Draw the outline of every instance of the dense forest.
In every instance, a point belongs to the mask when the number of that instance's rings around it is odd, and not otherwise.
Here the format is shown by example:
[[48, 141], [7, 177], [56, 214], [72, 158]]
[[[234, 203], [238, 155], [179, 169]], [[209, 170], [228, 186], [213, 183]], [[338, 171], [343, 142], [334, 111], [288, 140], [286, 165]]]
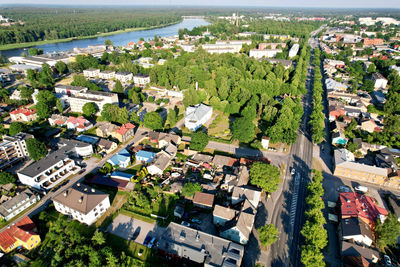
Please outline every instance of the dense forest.
[[181, 19], [181, 15], [174, 11], [129, 9], [114, 9], [110, 8], [104, 9], [98, 9], [46, 8], [29, 8], [15, 7], [0, 9], [0, 14], [16, 21], [22, 21], [23, 25], [4, 26], [0, 28], [0, 45], [6, 44], [60, 39], [74, 37], [90, 36], [100, 33], [104, 33], [131, 28], [158, 26], [177, 22]]

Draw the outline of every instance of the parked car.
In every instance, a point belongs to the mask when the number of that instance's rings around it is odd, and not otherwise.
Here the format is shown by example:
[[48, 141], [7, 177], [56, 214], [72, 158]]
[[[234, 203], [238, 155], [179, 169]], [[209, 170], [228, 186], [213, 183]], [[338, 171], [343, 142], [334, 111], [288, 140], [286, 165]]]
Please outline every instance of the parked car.
[[368, 187], [363, 186], [359, 185], [353, 188], [355, 189], [355, 190], [363, 193], [367, 193], [368, 191]]
[[200, 225], [201, 221], [201, 220], [197, 218], [193, 218], [192, 220], [191, 218], [191, 222], [195, 223], [199, 223]]
[[183, 225], [189, 227], [192, 225], [188, 222], [184, 221], [183, 222], [182, 220], [181, 225]]
[[145, 246], [147, 246], [151, 240], [153, 238], [151, 236], [147, 236], [144, 241], [143, 244]]
[[384, 255], [384, 259], [386, 267], [387, 266], [392, 266], [390, 257], [388, 255]]
[[295, 168], [293, 166], [291, 170], [291, 175], [294, 175], [295, 173]]
[[156, 239], [154, 236], [149, 243], [148, 246], [150, 248], [152, 248], [153, 247], [156, 241]]
[[350, 187], [343, 185], [341, 187], [340, 185], [337, 189], [337, 191], [342, 192], [350, 192], [352, 191]]

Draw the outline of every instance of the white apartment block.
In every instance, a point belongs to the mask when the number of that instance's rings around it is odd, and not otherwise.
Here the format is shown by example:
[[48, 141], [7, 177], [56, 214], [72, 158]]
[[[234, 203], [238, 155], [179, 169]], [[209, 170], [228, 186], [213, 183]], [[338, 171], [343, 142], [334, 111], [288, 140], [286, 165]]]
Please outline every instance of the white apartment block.
[[292, 58], [297, 55], [298, 52], [300, 47], [299, 48], [299, 44], [294, 44], [289, 51], [288, 55], [291, 59]]
[[71, 175], [76, 173], [81, 169], [75, 164], [74, 160], [70, 159], [63, 150], [59, 150], [54, 152], [49, 153], [46, 157], [40, 160], [33, 163], [17, 173], [19, 180], [24, 184], [35, 188], [41, 190], [48, 190], [52, 188], [58, 184]]
[[10, 220], [29, 207], [34, 204], [39, 200], [40, 200], [40, 196], [38, 195], [33, 194], [29, 189], [26, 189], [15, 196], [11, 199], [8, 200], [3, 203], [0, 204], [0, 218], [4, 219], [6, 221]]
[[28, 152], [26, 146], [26, 140], [33, 137], [32, 135], [24, 133], [20, 133], [14, 136], [9, 136], [3, 135], [3, 142], [0, 143], [0, 171], [15, 163], [28, 157]]
[[90, 69], [84, 70], [83, 71], [84, 77], [89, 78], [94, 78], [98, 76], [99, 76], [100, 71], [99, 69], [91, 68]]
[[109, 80], [115, 78], [115, 71], [103, 71], [99, 73], [98, 77], [102, 79]]
[[186, 111], [185, 112], [185, 127], [192, 131], [196, 131], [198, 129], [208, 121], [211, 117], [213, 112], [213, 107], [202, 104], [198, 104], [198, 105], [187, 107]]
[[271, 58], [276, 57], [277, 53], [282, 53], [282, 50], [280, 49], [267, 49], [263, 50], [253, 49], [251, 50], [250, 51], [249, 56], [257, 59], [266, 58]]
[[146, 74], [138, 74], [133, 76], [133, 80], [135, 85], [140, 85], [142, 86], [147, 84], [150, 83], [150, 76]]
[[133, 74], [130, 72], [124, 71], [120, 71], [115, 74], [115, 79], [120, 81], [121, 82], [127, 82], [133, 80]]
[[70, 217], [71, 218], [87, 225], [90, 225], [97, 221], [106, 211], [110, 206], [109, 195], [101, 191], [92, 188], [88, 186], [78, 183], [65, 190], [53, 198], [53, 202], [56, 210], [61, 213]]
[[56, 97], [61, 99], [64, 106], [70, 106], [72, 112], [82, 112], [82, 107], [87, 103], [92, 102], [96, 104], [99, 109], [98, 114], [100, 114], [105, 104], [117, 104], [119, 103], [117, 94], [108, 92], [100, 91], [91, 91], [84, 87], [71, 86], [67, 85], [63, 85], [61, 86], [56, 86], [55, 90], [56, 92]]

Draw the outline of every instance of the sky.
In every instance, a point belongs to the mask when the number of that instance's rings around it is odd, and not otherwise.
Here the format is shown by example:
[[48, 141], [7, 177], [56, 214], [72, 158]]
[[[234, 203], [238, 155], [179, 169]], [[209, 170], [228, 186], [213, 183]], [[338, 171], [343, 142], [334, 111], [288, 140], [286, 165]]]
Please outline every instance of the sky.
[[67, 1], [63, 0], [0, 0], [0, 4], [35, 4], [66, 5], [147, 5], [158, 6], [162, 5], [183, 6], [222, 6], [231, 7], [238, 6], [249, 7], [254, 6], [277, 7], [305, 7], [326, 8], [330, 7], [337, 8], [400, 8], [400, 0], [384, 0], [380, 1], [372, 0], [330, 0], [326, 1], [322, 0], [243, 0], [204, 0], [200, 1], [192, 0], [152, 0], [148, 1], [136, 0], [71, 0]]

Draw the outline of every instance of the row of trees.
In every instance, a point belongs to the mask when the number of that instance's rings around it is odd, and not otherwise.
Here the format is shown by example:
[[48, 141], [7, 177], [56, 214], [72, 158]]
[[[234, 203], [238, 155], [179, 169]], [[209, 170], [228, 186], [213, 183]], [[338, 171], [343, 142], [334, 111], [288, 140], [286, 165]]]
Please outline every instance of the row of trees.
[[307, 219], [300, 233], [304, 236], [305, 241], [301, 248], [301, 261], [306, 267], [311, 266], [319, 266], [317, 267], [325, 266], [324, 257], [322, 251], [326, 246], [328, 242], [327, 230], [323, 227], [326, 223], [322, 210], [325, 206], [322, 198], [324, 194], [324, 189], [322, 185], [323, 177], [320, 171], [313, 170], [313, 176], [312, 181], [307, 184], [307, 189], [308, 195], [306, 198], [307, 210], [305, 213]]
[[320, 50], [316, 47], [314, 51], [313, 65], [315, 66], [314, 71], [313, 97], [313, 110], [310, 116], [310, 124], [312, 128], [312, 138], [314, 143], [320, 143], [324, 140], [325, 130], [325, 118], [323, 100], [323, 92], [322, 77], [320, 69]]

